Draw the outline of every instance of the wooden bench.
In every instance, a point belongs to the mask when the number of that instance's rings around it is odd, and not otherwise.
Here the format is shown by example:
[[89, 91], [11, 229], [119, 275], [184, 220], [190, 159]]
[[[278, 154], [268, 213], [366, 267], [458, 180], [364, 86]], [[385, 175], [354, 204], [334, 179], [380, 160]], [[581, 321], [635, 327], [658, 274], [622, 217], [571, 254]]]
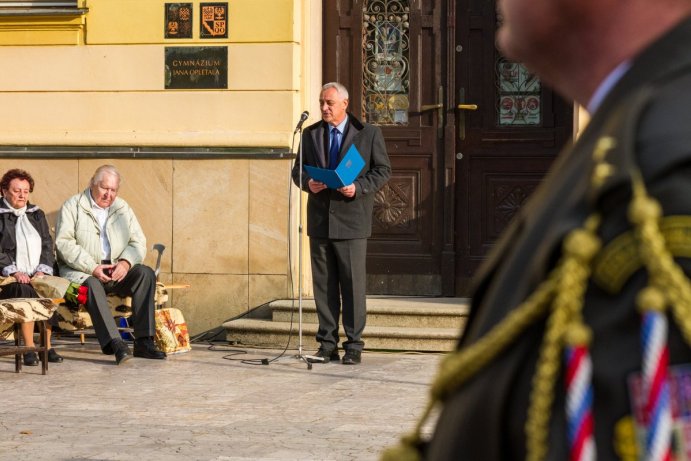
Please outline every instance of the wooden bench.
[[[85, 344], [85, 334], [92, 332], [93, 324], [90, 316], [85, 306], [82, 303], [75, 307], [62, 302], [57, 309], [58, 326], [60, 330], [69, 332], [79, 335], [81, 344]], [[127, 297], [123, 298], [116, 295], [109, 295], [107, 298], [112, 316], [117, 319], [121, 318], [128, 319], [132, 316], [131, 302], [131, 298]], [[155, 302], [155, 308], [158, 309], [162, 308], [168, 300], [168, 290], [183, 288], [189, 288], [188, 284], [166, 285], [157, 281], [156, 287]], [[127, 325], [118, 327], [121, 333], [133, 333], [127, 321]]]
[[[11, 332], [14, 336], [14, 346], [0, 346], [0, 356], [15, 355], [15, 372], [19, 373], [22, 368], [22, 354], [29, 352], [38, 352], [41, 358], [43, 376], [47, 373], [48, 365], [46, 339], [46, 322], [57, 308], [57, 302], [63, 301], [46, 298], [16, 298], [0, 300], [0, 338], [4, 339], [8, 337]], [[20, 323], [35, 321], [39, 328], [40, 336], [39, 344], [32, 347], [20, 346]]]

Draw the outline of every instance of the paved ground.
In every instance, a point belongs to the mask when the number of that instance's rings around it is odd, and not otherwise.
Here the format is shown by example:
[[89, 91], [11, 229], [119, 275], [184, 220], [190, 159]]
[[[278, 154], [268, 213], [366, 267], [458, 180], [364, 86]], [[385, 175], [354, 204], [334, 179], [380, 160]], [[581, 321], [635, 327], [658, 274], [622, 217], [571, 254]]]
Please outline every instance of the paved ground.
[[46, 376], [40, 375], [40, 367], [24, 367], [20, 374], [14, 373], [13, 357], [0, 357], [0, 383], [3, 401], [0, 416], [0, 460], [7, 460], [252, 460], [377, 460], [382, 449], [394, 443], [415, 424], [427, 399], [429, 386], [442, 355], [365, 352], [360, 366], [346, 366], [336, 363], [314, 365], [311, 370], [295, 358], [296, 350], [289, 350], [284, 357], [267, 365], [250, 365], [239, 360], [275, 357], [281, 351], [237, 348], [218, 343], [210, 351], [208, 345], [196, 344], [191, 352], [172, 356], [166, 362], [132, 358], [125, 366], [115, 366], [112, 356], [102, 355], [93, 339], [83, 346], [69, 338], [55, 341], [66, 362], [51, 365]]

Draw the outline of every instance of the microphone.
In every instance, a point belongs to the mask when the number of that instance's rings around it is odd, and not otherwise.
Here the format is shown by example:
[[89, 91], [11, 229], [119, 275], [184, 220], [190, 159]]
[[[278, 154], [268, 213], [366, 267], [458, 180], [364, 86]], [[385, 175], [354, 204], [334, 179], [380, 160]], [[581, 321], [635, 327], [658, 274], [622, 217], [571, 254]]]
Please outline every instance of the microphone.
[[309, 112], [307, 111], [303, 111], [300, 117], [299, 123], [298, 121], [294, 134], [298, 132], [301, 128], [303, 124], [307, 119], [309, 116]]

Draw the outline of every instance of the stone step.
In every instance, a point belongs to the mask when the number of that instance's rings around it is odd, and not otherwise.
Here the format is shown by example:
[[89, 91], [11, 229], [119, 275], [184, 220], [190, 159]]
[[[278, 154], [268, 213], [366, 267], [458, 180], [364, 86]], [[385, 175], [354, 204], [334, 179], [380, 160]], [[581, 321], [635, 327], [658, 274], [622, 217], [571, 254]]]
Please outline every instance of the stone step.
[[[374, 326], [398, 327], [435, 328], [451, 328], [459, 330], [464, 326], [468, 313], [468, 300], [455, 298], [376, 298], [367, 299], [367, 328]], [[298, 321], [298, 300], [280, 300], [269, 303], [272, 314], [272, 320], [282, 322]], [[302, 322], [317, 324], [316, 306], [313, 299], [302, 299]]]
[[[450, 351], [454, 349], [460, 334], [460, 328], [428, 328], [406, 327], [372, 326], [368, 324], [362, 338], [367, 349], [419, 351]], [[293, 323], [278, 321], [270, 321], [258, 319], [237, 319], [222, 324], [227, 333], [227, 341], [247, 345], [281, 348], [286, 347], [290, 336], [289, 347], [295, 348], [299, 343], [298, 332], [300, 327], [296, 318]], [[303, 349], [307, 351], [313, 351], [318, 348], [318, 344], [315, 340], [318, 325], [314, 323], [302, 323], [302, 339]], [[340, 332], [341, 337], [346, 338], [342, 328]]]

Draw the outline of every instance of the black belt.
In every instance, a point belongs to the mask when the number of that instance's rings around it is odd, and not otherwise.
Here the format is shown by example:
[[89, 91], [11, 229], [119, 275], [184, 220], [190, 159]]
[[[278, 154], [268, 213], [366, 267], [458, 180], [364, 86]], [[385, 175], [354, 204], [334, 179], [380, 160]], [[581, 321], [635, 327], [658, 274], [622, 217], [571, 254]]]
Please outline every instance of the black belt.
[[103, 260], [102, 259], [101, 264], [111, 264], [111, 260]]

